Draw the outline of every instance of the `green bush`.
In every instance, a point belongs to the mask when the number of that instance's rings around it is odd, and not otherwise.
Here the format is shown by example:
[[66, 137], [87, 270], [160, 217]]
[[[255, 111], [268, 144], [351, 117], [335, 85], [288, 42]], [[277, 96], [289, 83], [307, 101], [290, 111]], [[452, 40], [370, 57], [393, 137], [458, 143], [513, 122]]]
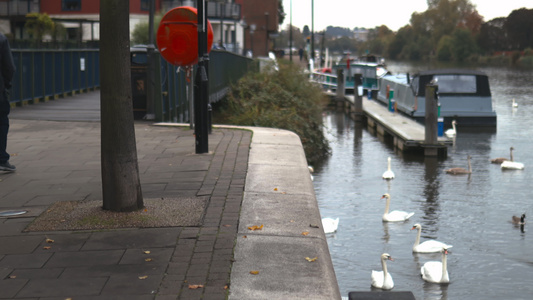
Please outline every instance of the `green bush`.
[[281, 64], [278, 71], [270, 70], [263, 72], [253, 72], [240, 79], [232, 88], [228, 96], [214, 107], [216, 117], [213, 122], [245, 126], [253, 126], [277, 128], [289, 130], [298, 134], [302, 142], [308, 162], [312, 163], [329, 154], [329, 145], [323, 133], [322, 116], [323, 107], [327, 102], [327, 98], [319, 87], [309, 82], [307, 75], [303, 74], [299, 68], [291, 64]]

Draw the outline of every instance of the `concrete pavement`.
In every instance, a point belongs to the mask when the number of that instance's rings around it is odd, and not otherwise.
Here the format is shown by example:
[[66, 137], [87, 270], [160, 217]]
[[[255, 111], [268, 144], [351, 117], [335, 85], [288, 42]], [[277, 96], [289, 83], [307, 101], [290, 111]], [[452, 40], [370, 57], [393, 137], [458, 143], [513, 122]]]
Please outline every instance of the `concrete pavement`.
[[[28, 212], [20, 216], [0, 217], [0, 299], [305, 299], [341, 299], [323, 230], [309, 225], [320, 225], [320, 215], [300, 140], [295, 134], [287, 131], [263, 128], [215, 128], [209, 138], [209, 154], [194, 155], [194, 133], [186, 126], [137, 122], [135, 126], [143, 198], [174, 197], [192, 197], [208, 200], [200, 226], [194, 226], [78, 231], [26, 232], [25, 228], [57, 201], [101, 200], [99, 95], [97, 91], [12, 110], [8, 150], [13, 156], [10, 162], [17, 166], [16, 173], [0, 173], [0, 211], [23, 210]], [[248, 229], [261, 226], [261, 230]]]

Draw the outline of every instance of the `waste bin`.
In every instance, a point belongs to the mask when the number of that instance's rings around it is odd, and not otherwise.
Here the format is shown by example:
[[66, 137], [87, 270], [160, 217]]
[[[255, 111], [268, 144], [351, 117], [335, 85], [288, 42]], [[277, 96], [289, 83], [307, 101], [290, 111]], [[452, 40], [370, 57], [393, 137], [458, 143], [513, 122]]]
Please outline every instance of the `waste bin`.
[[138, 120], [145, 118], [147, 111], [147, 83], [148, 61], [147, 49], [146, 46], [135, 46], [130, 48], [131, 64], [131, 81], [132, 91], [133, 111], [134, 119]]

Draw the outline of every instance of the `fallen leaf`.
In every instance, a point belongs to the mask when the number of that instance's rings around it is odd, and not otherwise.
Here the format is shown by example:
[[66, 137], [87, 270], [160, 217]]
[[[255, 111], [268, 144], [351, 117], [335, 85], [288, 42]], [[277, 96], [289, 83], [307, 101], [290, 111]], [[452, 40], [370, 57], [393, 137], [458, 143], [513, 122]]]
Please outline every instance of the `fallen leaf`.
[[16, 275], [12, 275], [8, 277], [11, 279], [15, 279], [16, 277]]
[[189, 287], [189, 289], [197, 289], [202, 288], [205, 286], [203, 285], [194, 285], [190, 284]]
[[250, 271], [250, 274], [255, 275], [259, 274], [259, 271], [253, 270], [255, 271]]
[[46, 243], [54, 243], [54, 240], [47, 238], [46, 241]]
[[290, 220], [290, 223], [294, 223], [296, 221], [294, 220]]
[[307, 232], [302, 232], [302, 235], [306, 236], [310, 233], [306, 231]]
[[144, 254], [150, 254], [150, 251], [148, 250], [143, 251]]
[[222, 226], [226, 227], [231, 227], [231, 225], [229, 224], [226, 224]]
[[48, 250], [52, 248], [49, 246], [44, 246], [43, 248], [44, 250]]
[[147, 278], [149, 277], [146, 275], [144, 276], [139, 276], [138, 278], [142, 280], [146, 279]]
[[248, 229], [253, 231], [258, 230], [262, 230], [263, 226], [263, 224], [262, 224], [259, 226], [256, 225], [248, 227]]
[[305, 257], [306, 260], [310, 262], [312, 262], [316, 261], [318, 257], [311, 258], [307, 257]]
[[224, 286], [224, 290], [226, 290], [230, 288], [228, 287], [230, 286], [226, 285]]
[[246, 234], [245, 236], [244, 234], [243, 238], [247, 238]]
[[274, 191], [278, 191], [278, 188], [274, 188]]
[[146, 258], [145, 261], [147, 262], [151, 262], [152, 260], [152, 258]]
[[144, 210], [144, 212], [147, 212], [148, 211], [146, 207]]

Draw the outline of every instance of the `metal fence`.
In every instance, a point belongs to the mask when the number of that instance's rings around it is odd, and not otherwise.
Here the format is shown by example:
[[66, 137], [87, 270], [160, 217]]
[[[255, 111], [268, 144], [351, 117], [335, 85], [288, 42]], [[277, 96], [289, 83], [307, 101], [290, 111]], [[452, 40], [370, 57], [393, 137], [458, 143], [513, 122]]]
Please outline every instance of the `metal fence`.
[[[18, 50], [14, 49], [13, 55], [17, 68], [11, 92], [10, 103], [14, 105], [25, 105], [98, 89], [100, 85], [99, 50]], [[144, 118], [149, 113], [153, 112], [155, 121], [178, 122], [188, 122], [190, 117], [189, 108], [188, 87], [185, 72], [167, 62], [156, 53], [156, 74], [154, 80], [155, 92], [153, 104], [147, 103], [146, 89], [147, 85], [147, 59], [143, 59], [142, 52], [137, 52], [135, 59], [132, 51], [132, 89], [134, 116], [138, 119]], [[229, 90], [230, 86], [256, 65], [253, 60], [230, 52], [213, 50], [210, 54], [209, 73], [209, 103], [215, 102], [223, 98]]]
[[94, 89], [100, 86], [99, 65], [99, 50], [13, 50], [13, 56], [17, 69], [13, 82], [13, 86], [11, 92], [10, 102], [14, 105], [23, 105], [51, 99], [56, 99], [61, 96], [70, 95]]

